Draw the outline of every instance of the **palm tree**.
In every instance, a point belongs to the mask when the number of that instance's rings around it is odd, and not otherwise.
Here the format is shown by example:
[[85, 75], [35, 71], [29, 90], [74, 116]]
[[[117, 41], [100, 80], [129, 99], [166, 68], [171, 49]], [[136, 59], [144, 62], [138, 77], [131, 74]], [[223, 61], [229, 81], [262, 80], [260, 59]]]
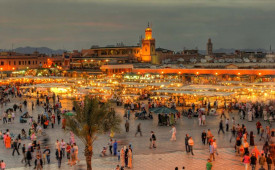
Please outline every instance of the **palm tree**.
[[99, 100], [97, 98], [93, 98], [86, 96], [84, 100], [84, 104], [80, 104], [80, 103], [74, 100], [74, 106], [76, 110], [76, 116], [66, 116], [66, 130], [72, 131], [85, 145], [84, 154], [86, 158], [87, 170], [92, 170], [92, 164], [93, 144], [97, 137], [97, 134], [105, 133], [109, 131], [118, 132], [120, 128], [121, 119], [116, 115], [113, 109], [110, 109], [109, 103], [104, 104], [100, 104]]

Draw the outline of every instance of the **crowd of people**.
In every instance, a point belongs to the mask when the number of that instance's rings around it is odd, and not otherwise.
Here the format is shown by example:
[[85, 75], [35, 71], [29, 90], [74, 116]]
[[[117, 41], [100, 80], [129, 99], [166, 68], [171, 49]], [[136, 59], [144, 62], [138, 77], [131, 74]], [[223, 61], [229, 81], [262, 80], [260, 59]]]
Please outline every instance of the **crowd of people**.
[[[51, 97], [47, 96], [43, 98], [37, 98], [36, 105], [31, 101], [31, 110], [37, 109], [39, 107], [46, 112], [42, 113], [37, 113], [37, 118], [33, 117], [32, 115], [27, 112], [29, 106], [26, 99], [20, 104], [14, 103], [13, 108], [9, 108], [2, 114], [1, 119], [3, 120], [3, 124], [16, 123], [15, 117], [21, 114], [19, 123], [27, 123], [28, 128], [26, 131], [23, 127], [19, 133], [12, 133], [13, 130], [7, 129], [5, 131], [1, 130], [0, 133], [0, 140], [3, 140], [3, 144], [6, 149], [12, 149], [12, 157], [17, 153], [18, 156], [22, 156], [21, 163], [25, 165], [31, 167], [34, 163], [34, 169], [42, 169], [45, 164], [51, 164], [51, 157], [54, 156], [58, 162], [58, 166], [60, 169], [62, 160], [66, 163], [65, 159], [67, 159], [68, 164], [72, 166], [76, 165], [80, 161], [78, 157], [79, 151], [75, 141], [73, 132], [70, 135], [70, 137], [66, 143], [62, 138], [61, 141], [57, 140], [55, 144], [55, 149], [53, 152], [50, 142], [49, 136], [47, 133], [47, 129], [49, 125], [52, 128], [65, 128], [65, 119], [62, 115], [64, 111], [60, 112], [61, 103], [57, 95], [57, 100], [53, 99], [53, 105], [50, 104], [50, 98]], [[1, 103], [5, 104], [12, 101], [8, 98], [19, 98], [19, 100], [22, 100], [20, 91], [15, 92], [14, 90], [6, 90], [1, 92]], [[5, 169], [6, 165], [3, 159], [0, 164], [1, 170]], [[61, 118], [62, 120], [62, 126], [60, 126], [61, 122]], [[26, 112], [22, 113], [24, 109]]]
[[[55, 142], [55, 148], [50, 146], [47, 130], [57, 128], [64, 128], [66, 121], [62, 114], [65, 113], [60, 110], [62, 105], [58, 97], [56, 101], [51, 97], [47, 96], [44, 98], [37, 98], [36, 103], [32, 102], [28, 104], [26, 99], [22, 99], [20, 103], [14, 103], [14, 107], [6, 110], [2, 113], [3, 124], [11, 124], [15, 123], [16, 117], [29, 107], [34, 110], [40, 106], [45, 113], [38, 113], [36, 118], [25, 112], [20, 119], [26, 119], [29, 127], [28, 129], [22, 129], [20, 134], [13, 133], [10, 128], [0, 132], [0, 136], [6, 149], [12, 149], [12, 155], [20, 155], [25, 166], [30, 166], [34, 164], [34, 169], [42, 169], [45, 164], [50, 164], [52, 156], [56, 158], [59, 169], [64, 161], [71, 166], [77, 165], [79, 161], [79, 150], [74, 139], [74, 136], [71, 132], [70, 139], [66, 140], [62, 139]], [[224, 106], [218, 106], [218, 102], [215, 101], [212, 107], [217, 109], [222, 107], [217, 127], [219, 136], [227, 133], [231, 136], [229, 141], [234, 147], [237, 156], [241, 157], [246, 169], [250, 168], [255, 169], [256, 165], [264, 166], [267, 164], [270, 170], [273, 163], [275, 167], [275, 132], [270, 125], [265, 127], [263, 121], [272, 121], [274, 116], [274, 103], [252, 102], [243, 103], [237, 102], [224, 103]], [[104, 157], [108, 155], [117, 156], [119, 164], [115, 169], [133, 168], [133, 145], [124, 146], [120, 146], [118, 139], [111, 137], [108, 142], [107, 147], [104, 146], [99, 156]], [[124, 114], [125, 122], [125, 132], [129, 133], [129, 122], [133, 115], [135, 110], [145, 111], [147, 115], [150, 114], [149, 109], [164, 106], [174, 109], [181, 107], [186, 109], [186, 105], [172, 100], [169, 102], [165, 103], [150, 99], [147, 95], [143, 97], [148, 100], [148, 105], [145, 101], [136, 103], [130, 102], [125, 105], [125, 110]], [[201, 144], [207, 146], [209, 153], [209, 157], [206, 163], [207, 170], [209, 170], [213, 167], [213, 163], [218, 155], [218, 140], [215, 138], [210, 129], [204, 129], [201, 134]], [[206, 119], [211, 106], [210, 102], [202, 102], [197, 108], [192, 103], [189, 109], [191, 113], [186, 116], [190, 119], [196, 115], [199, 121], [198, 125], [204, 128], [207, 123]], [[179, 112], [175, 114], [170, 113], [163, 116], [167, 118], [167, 126], [171, 126], [171, 136], [170, 140], [173, 142], [177, 141], [177, 136], [176, 121], [185, 117], [184, 112]], [[230, 117], [234, 110], [237, 110], [241, 119], [252, 121], [257, 120], [255, 129], [247, 129], [246, 124], [237, 124], [234, 116]], [[194, 141], [193, 137], [185, 133], [185, 150], [187, 154], [195, 155], [194, 146], [199, 142]], [[1, 93], [1, 107], [12, 101], [9, 98], [21, 97], [20, 93], [15, 94], [15, 92], [10, 91]], [[151, 131], [149, 138], [149, 149], [157, 149], [157, 138], [155, 132]], [[141, 127], [141, 123], [138, 123], [135, 136], [143, 136]], [[0, 166], [5, 168], [5, 163], [2, 159]], [[118, 106], [121, 106], [120, 101], [118, 101]], [[52, 99], [53, 105], [49, 104]], [[255, 141], [258, 137], [260, 141]], [[107, 154], [108, 150], [110, 154]]]

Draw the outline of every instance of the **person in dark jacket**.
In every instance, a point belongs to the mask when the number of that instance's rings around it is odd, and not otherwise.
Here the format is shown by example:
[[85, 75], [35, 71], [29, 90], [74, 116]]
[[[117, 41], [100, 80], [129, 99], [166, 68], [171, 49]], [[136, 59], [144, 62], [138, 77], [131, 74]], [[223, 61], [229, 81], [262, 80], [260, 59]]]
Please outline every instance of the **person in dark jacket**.
[[202, 133], [201, 138], [202, 138], [202, 142], [205, 146], [206, 142], [206, 134], [205, 129]]
[[250, 159], [250, 164], [252, 168], [252, 170], [255, 170], [257, 159], [254, 152], [253, 154], [252, 152], [252, 155]]
[[128, 148], [126, 148], [125, 151], [125, 167], [128, 167]]
[[21, 163], [25, 162], [26, 164], [26, 149], [25, 144], [23, 144], [22, 148], [23, 160], [22, 158]]
[[31, 149], [29, 148], [26, 154], [26, 157], [27, 161], [25, 165], [26, 167], [28, 163], [29, 166], [31, 166], [30, 161], [31, 163], [32, 157]]
[[20, 154], [18, 150], [18, 140], [16, 139], [13, 143], [13, 151], [12, 156], [14, 156], [14, 153], [16, 150], [19, 156]]
[[266, 160], [268, 166], [268, 170], [271, 170], [272, 161], [271, 156], [269, 153], [268, 156]]
[[58, 167], [61, 168], [62, 154], [62, 152], [60, 148], [56, 151], [56, 158], [58, 161]]
[[224, 133], [223, 122], [223, 121], [221, 120], [219, 124], [219, 128], [218, 133], [219, 135], [220, 131], [222, 131], [224, 135], [225, 131]]
[[187, 133], [185, 139], [185, 144], [186, 152], [189, 153], [190, 151], [188, 142], [189, 138], [189, 135]]

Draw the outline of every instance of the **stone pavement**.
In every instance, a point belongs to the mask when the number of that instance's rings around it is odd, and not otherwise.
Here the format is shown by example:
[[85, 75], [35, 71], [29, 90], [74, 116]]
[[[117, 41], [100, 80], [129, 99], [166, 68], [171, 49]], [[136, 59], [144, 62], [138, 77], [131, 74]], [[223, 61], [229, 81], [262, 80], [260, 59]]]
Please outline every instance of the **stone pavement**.
[[[151, 154], [134, 155], [133, 164], [133, 170], [172, 170], [176, 167], [182, 168], [184, 166], [188, 170], [202, 170], [206, 169], [206, 161], [208, 157], [208, 150], [195, 150], [194, 153], [195, 155], [193, 156], [184, 152], [177, 152], [161, 154], [157, 154], [149, 153]], [[241, 163], [242, 157], [236, 156], [234, 150], [232, 149], [223, 148], [218, 150], [219, 154], [213, 162], [213, 170], [240, 170], [244, 169], [244, 165]], [[106, 157], [101, 159], [97, 158], [92, 161], [94, 170], [113, 170], [119, 162], [118, 163], [117, 157]], [[63, 163], [60, 170], [65, 170], [86, 169], [85, 162], [81, 161], [79, 166], [71, 167], [64, 163]], [[44, 169], [58, 169], [57, 164], [51, 164], [46, 166], [45, 164]], [[27, 170], [33, 168], [26, 168], [23, 167], [19, 168], [11, 168], [11, 170]], [[258, 169], [259, 165], [255, 168]], [[267, 166], [264, 167], [267, 168]]]
[[[214, 164], [214, 169], [222, 168], [223, 169], [229, 168], [238, 169], [244, 169], [244, 167], [241, 163], [241, 157], [234, 157], [234, 139], [232, 143], [228, 143], [231, 135], [230, 132], [218, 135], [218, 125], [220, 118], [219, 116], [206, 116], [206, 126], [198, 126], [198, 119], [196, 118], [189, 119], [184, 117], [177, 121], [177, 142], [170, 142], [171, 132], [170, 134], [171, 127], [159, 126], [157, 124], [157, 116], [154, 116], [154, 120], [135, 120], [132, 115], [130, 122], [130, 132], [126, 134], [124, 126], [125, 120], [122, 121], [121, 128], [121, 133], [115, 134], [114, 139], [118, 140], [118, 149], [131, 143], [133, 147], [134, 160], [133, 161], [134, 169], [173, 169], [177, 166], [184, 166], [188, 169], [205, 169], [206, 159], [208, 156], [208, 147], [201, 144], [201, 132], [204, 130], [210, 129], [217, 140], [217, 144], [219, 149], [220, 154], [217, 160]], [[94, 169], [113, 169], [118, 163], [115, 157], [100, 158], [99, 154], [103, 147], [103, 146], [107, 146], [109, 134], [98, 135], [98, 139], [94, 142], [94, 148], [93, 165]], [[51, 157], [52, 165], [46, 165], [44, 169], [56, 169], [56, 162], [54, 154], [54, 144], [56, 139], [68, 141], [69, 139], [69, 133], [64, 132], [61, 128], [61, 125], [56, 124], [54, 130], [50, 127], [44, 131], [50, 136]], [[6, 163], [8, 168], [24, 169], [20, 161], [22, 157], [16, 155], [12, 157], [12, 150], [7, 150], [0, 141], [0, 160], [3, 159]], [[11, 124], [2, 124], [2, 120], [0, 123], [0, 130], [10, 129], [12, 133], [17, 135], [23, 127], [26, 131], [29, 127], [28, 123], [22, 124], [19, 123], [19, 116], [21, 113], [17, 110], [15, 123]], [[230, 115], [230, 117], [235, 117], [236, 123], [245, 124], [247, 127], [248, 131], [253, 131], [256, 136], [255, 141], [256, 145], [262, 146], [264, 142], [259, 142], [259, 136], [255, 134], [256, 130], [256, 121], [252, 122], [248, 122], [245, 120], [239, 120], [239, 117], [236, 112]], [[195, 157], [189, 156], [184, 153], [184, 139], [186, 132], [192, 136], [195, 143], [194, 149]], [[36, 120], [37, 118], [37, 114], [44, 112], [42, 107], [35, 106], [35, 110], [31, 111], [31, 101], [36, 101], [33, 99], [27, 99], [28, 103], [28, 107], [25, 109], [23, 105], [23, 112], [27, 111], [33, 115]], [[155, 132], [157, 139], [157, 149], [151, 150], [148, 148], [149, 144], [150, 130]], [[18, 104], [24, 100], [17, 98], [13, 98], [9, 104], [0, 109], [1, 114], [4, 110], [10, 107], [15, 103]], [[76, 142], [79, 147], [79, 156], [81, 160], [85, 160], [84, 158], [83, 151], [84, 147], [80, 140], [76, 138]], [[142, 138], [141, 136], [134, 137], [138, 123], [141, 123], [141, 127], [143, 134]], [[62, 100], [63, 108], [71, 109], [73, 103], [69, 100]], [[115, 107], [116, 112], [122, 117], [124, 113], [124, 109], [121, 107]], [[66, 167], [64, 164], [62, 169], [76, 169], [74, 168]], [[26, 144], [30, 142], [29, 140], [24, 140], [21, 142]], [[268, 124], [261, 120], [261, 121], [264, 126]]]

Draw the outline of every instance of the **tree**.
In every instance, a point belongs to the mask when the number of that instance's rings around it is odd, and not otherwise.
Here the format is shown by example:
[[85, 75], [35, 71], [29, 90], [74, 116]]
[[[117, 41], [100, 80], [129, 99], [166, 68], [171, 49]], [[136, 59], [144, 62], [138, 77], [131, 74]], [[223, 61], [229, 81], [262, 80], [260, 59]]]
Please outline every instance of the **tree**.
[[74, 106], [76, 110], [76, 116], [66, 116], [66, 130], [72, 131], [85, 145], [84, 154], [86, 158], [87, 170], [92, 170], [92, 164], [93, 144], [97, 137], [97, 134], [105, 133], [109, 131], [118, 132], [120, 128], [121, 119], [116, 115], [113, 109], [110, 109], [109, 103], [101, 104], [97, 98], [93, 98], [86, 96], [84, 100], [83, 104], [78, 103], [80, 102], [74, 101]]

